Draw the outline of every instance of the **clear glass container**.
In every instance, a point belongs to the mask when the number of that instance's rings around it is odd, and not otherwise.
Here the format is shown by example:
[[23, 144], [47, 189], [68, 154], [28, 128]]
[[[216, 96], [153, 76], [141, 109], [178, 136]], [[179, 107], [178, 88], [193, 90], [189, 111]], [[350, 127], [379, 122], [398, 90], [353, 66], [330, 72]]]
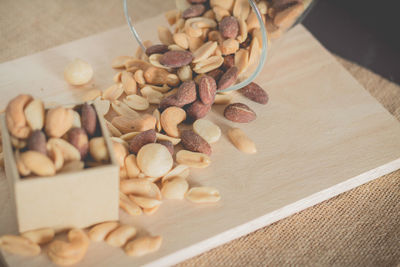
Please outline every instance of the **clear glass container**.
[[[174, 9], [165, 10], [164, 15], [166, 19], [164, 25], [152, 25], [160, 40], [159, 44], [164, 44], [169, 50], [183, 50], [192, 52], [193, 58], [190, 64], [193, 80], [202, 75], [207, 74], [214, 77], [218, 83], [221, 78], [231, 66], [237, 67], [236, 78], [234, 82], [229, 81], [226, 86], [218, 86], [218, 93], [240, 89], [252, 82], [262, 70], [272, 44], [295, 25], [303, 20], [313, 5], [314, 0], [174, 0], [160, 0], [160, 5], [170, 6]], [[135, 14], [134, 0], [124, 0], [124, 12], [133, 35], [144, 52], [150, 43], [141, 39], [141, 33], [135, 29], [135, 18], [143, 17], [143, 14]], [[143, 53], [143, 59], [159, 67], [164, 67], [172, 73], [179, 73], [180, 67], [171, 68], [158, 63], [163, 54], [147, 56]]]

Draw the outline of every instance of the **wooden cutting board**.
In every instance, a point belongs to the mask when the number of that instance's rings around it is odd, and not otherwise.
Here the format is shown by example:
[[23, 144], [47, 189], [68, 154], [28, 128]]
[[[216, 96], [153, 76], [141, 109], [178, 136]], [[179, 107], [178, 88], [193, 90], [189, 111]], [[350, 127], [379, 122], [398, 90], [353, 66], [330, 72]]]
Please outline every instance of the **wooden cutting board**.
[[[130, 217], [121, 211], [121, 221], [136, 226], [143, 232], [162, 235], [164, 239], [161, 249], [156, 253], [139, 258], [131, 258], [125, 255], [122, 249], [113, 248], [103, 243], [91, 243], [88, 253], [79, 266], [131, 266], [146, 265], [157, 266], [177, 263], [323, 201], [400, 168], [400, 124], [322, 47], [304, 27], [297, 26], [281, 40], [261, 75], [255, 80], [270, 94], [270, 102], [265, 106], [250, 102], [235, 94], [235, 100], [246, 103], [255, 110], [258, 116], [253, 123], [240, 125], [229, 122], [222, 117], [223, 107], [214, 107], [212, 113], [206, 117], [222, 127], [223, 135], [220, 141], [213, 145], [212, 165], [206, 169], [193, 171], [189, 179], [190, 184], [213, 186], [220, 190], [222, 200], [219, 204], [198, 206], [185, 201], [164, 201], [158, 212], [151, 216]], [[29, 93], [50, 102], [68, 103], [79, 101], [85, 90], [69, 87], [63, 79], [63, 69], [67, 63], [76, 57], [83, 58], [93, 65], [95, 72], [93, 87], [104, 89], [112, 84], [112, 77], [115, 72], [109, 65], [114, 56], [133, 54], [137, 47], [127, 27], [122, 27], [0, 65], [0, 107], [4, 107], [9, 99], [21, 93]], [[16, 233], [15, 215], [4, 174], [0, 175], [0, 234]], [[259, 152], [254, 155], [246, 155], [239, 152], [232, 146], [226, 136], [227, 128], [240, 126], [256, 142]], [[6, 262], [11, 266], [46, 266], [52, 265], [44, 252], [39, 257], [25, 258], [3, 253]], [[156, 25], [163, 23], [161, 17], [138, 23], [139, 31], [145, 39], [156, 41]]]

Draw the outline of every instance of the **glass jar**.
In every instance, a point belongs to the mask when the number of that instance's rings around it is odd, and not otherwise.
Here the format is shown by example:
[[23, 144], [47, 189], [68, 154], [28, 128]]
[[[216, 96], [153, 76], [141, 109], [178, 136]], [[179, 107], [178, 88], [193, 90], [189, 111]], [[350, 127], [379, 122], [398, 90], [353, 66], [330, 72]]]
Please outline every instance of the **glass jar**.
[[[191, 73], [190, 77], [197, 81], [204, 75], [212, 76], [216, 80], [219, 92], [231, 91], [240, 89], [252, 82], [262, 70], [269, 51], [275, 41], [304, 18], [312, 6], [313, 0], [175, 0], [175, 8], [165, 12], [165, 25], [154, 25], [158, 30], [159, 41], [164, 45], [164, 50], [153, 53], [141, 53], [142, 59], [149, 62], [157, 67], [168, 69], [171, 73], [181, 74], [184, 67], [188, 73], [189, 65]], [[124, 9], [126, 18], [134, 36], [144, 52], [150, 45], [150, 41], [142, 42], [140, 35], [131, 19], [139, 16], [135, 11], [132, 0], [124, 0]], [[191, 52], [193, 60], [184, 65], [173, 65], [163, 64], [163, 53], [171, 50]], [[163, 1], [163, 5], [168, 4]]]

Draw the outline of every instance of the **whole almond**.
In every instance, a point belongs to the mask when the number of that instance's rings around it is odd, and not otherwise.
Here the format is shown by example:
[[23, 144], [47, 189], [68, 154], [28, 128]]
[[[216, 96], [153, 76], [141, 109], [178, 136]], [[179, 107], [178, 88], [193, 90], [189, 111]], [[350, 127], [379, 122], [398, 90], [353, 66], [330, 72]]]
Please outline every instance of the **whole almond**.
[[203, 101], [197, 100], [191, 104], [190, 105], [190, 106], [186, 108], [187, 117], [191, 120], [196, 120], [205, 117], [211, 109], [211, 105], [207, 105], [202, 102]]
[[227, 106], [224, 111], [224, 116], [229, 120], [234, 121], [232, 122], [246, 123], [250, 122], [256, 119], [256, 115], [254, 111], [252, 110], [246, 105], [242, 103], [234, 103]]
[[156, 44], [158, 45], [153, 45], [147, 48], [145, 52], [147, 56], [149, 56], [153, 54], [163, 54], [167, 52], [169, 50], [167, 45], [161, 44]]
[[163, 99], [160, 103], [159, 108], [161, 111], [169, 107], [174, 106], [179, 107], [181, 107], [185, 106], [178, 100], [177, 95], [178, 94], [175, 94], [168, 96]]
[[182, 17], [185, 19], [201, 16], [205, 11], [205, 6], [200, 4], [195, 4], [197, 5], [193, 5], [188, 8], [182, 13]]
[[226, 71], [235, 65], [234, 58], [236, 57], [233, 55], [229, 55], [224, 57], [224, 62], [222, 66], [223, 70]]
[[142, 132], [131, 139], [129, 146], [129, 151], [132, 153], [137, 154], [141, 147], [149, 143], [155, 143], [156, 139], [156, 131], [153, 129], [152, 129]]
[[189, 104], [195, 101], [197, 97], [196, 86], [195, 82], [192, 79], [191, 81], [183, 82], [178, 89], [176, 96], [177, 100], [179, 101], [181, 105], [184, 105]]
[[268, 101], [268, 96], [266, 92], [258, 85], [255, 83], [253, 82], [249, 84], [241, 89], [240, 90], [241, 93], [246, 97], [255, 102], [266, 105]]
[[72, 144], [79, 152], [82, 160], [85, 159], [85, 158], [88, 153], [89, 148], [89, 144], [88, 135], [87, 135], [85, 130], [81, 128], [72, 128], [68, 133], [68, 142]]
[[45, 155], [47, 155], [46, 141], [46, 137], [44, 133], [40, 130], [37, 130], [33, 131], [27, 142], [28, 150], [36, 151], [41, 153]]
[[74, 120], [72, 110], [61, 107], [56, 107], [58, 108], [53, 108], [48, 111], [46, 116], [45, 129], [46, 134], [50, 137], [60, 137], [64, 135], [72, 126], [73, 120]]
[[218, 82], [224, 73], [221, 69], [215, 69], [215, 70], [208, 72], [207, 75], [211, 77], [217, 82]]
[[223, 18], [219, 24], [219, 30], [222, 36], [223, 37], [227, 39], [232, 38], [230, 39], [235, 39], [237, 36], [239, 32], [239, 25], [238, 21], [235, 17], [231, 16]]
[[84, 103], [81, 108], [81, 120], [83, 129], [85, 130], [89, 137], [93, 136], [95, 134], [97, 126], [97, 119], [96, 112], [92, 105], [87, 104], [89, 103]]
[[186, 149], [193, 152], [198, 152], [203, 153], [207, 155], [211, 155], [212, 151], [211, 146], [199, 135], [193, 131], [191, 130], [186, 130], [181, 132], [181, 142], [185, 149]]
[[193, 59], [193, 56], [191, 52], [187, 51], [167, 51], [160, 59], [160, 63], [166, 67], [177, 68], [187, 65], [191, 63]]
[[172, 156], [174, 153], [174, 146], [172, 142], [167, 140], [157, 140], [157, 143], [164, 145], [169, 151], [171, 154]]
[[235, 83], [238, 76], [238, 69], [236, 66], [232, 66], [234, 67], [229, 68], [222, 76], [218, 83], [218, 90], [222, 90], [226, 89]]
[[210, 76], [205, 75], [200, 79], [199, 84], [199, 95], [200, 99], [203, 103], [207, 105], [211, 105], [214, 101], [217, 89], [217, 86], [215, 80]]

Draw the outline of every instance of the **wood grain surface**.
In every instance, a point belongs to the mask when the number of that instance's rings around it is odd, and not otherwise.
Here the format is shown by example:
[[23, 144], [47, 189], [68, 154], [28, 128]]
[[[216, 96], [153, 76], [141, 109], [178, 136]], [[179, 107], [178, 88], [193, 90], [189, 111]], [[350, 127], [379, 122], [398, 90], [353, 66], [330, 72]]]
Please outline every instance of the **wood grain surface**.
[[[132, 259], [124, 255], [122, 250], [111, 248], [104, 244], [93, 244], [81, 265], [114, 266], [175, 263], [214, 247], [320, 202], [394, 170], [400, 168], [400, 125], [389, 113], [366, 92], [303, 27], [299, 26], [284, 38], [257, 82], [269, 90], [271, 101], [266, 107], [245, 101], [259, 114], [257, 120], [251, 124], [239, 126], [257, 143], [259, 153], [252, 156], [242, 155], [232, 147], [226, 137], [213, 147], [212, 166], [206, 170], [194, 171], [190, 178], [190, 185], [210, 185], [220, 189], [223, 200], [218, 204], [199, 207], [186, 202], [166, 201], [154, 216], [130, 218], [121, 213], [121, 220], [139, 227], [143, 231], [164, 235], [164, 242], [159, 252], [139, 259]], [[113, 71], [110, 67], [110, 62], [114, 56], [133, 53], [134, 47], [127, 28], [123, 27], [61, 46], [29, 57], [19, 59], [0, 65], [0, 89], [10, 98], [22, 92], [28, 92], [47, 101], [66, 103], [78, 100], [85, 90], [69, 88], [62, 79], [62, 71], [67, 62], [78, 56], [90, 62], [95, 68], [94, 86], [105, 89], [110, 84]], [[11, 218], [13, 213], [8, 201], [9, 195], [5, 184], [1, 184], [0, 234], [13, 232], [16, 228]], [[32, 259], [25, 259], [4, 253], [5, 260], [12, 266], [44, 266], [49, 262], [45, 255]], [[208, 118], [219, 124], [224, 132], [232, 125], [221, 116], [222, 108], [215, 108]], [[144, 28], [160, 23], [155, 19], [150, 22], [143, 22], [138, 26]], [[154, 32], [145, 31], [149, 39], [154, 39]], [[0, 104], [4, 106], [8, 99], [0, 99]]]

